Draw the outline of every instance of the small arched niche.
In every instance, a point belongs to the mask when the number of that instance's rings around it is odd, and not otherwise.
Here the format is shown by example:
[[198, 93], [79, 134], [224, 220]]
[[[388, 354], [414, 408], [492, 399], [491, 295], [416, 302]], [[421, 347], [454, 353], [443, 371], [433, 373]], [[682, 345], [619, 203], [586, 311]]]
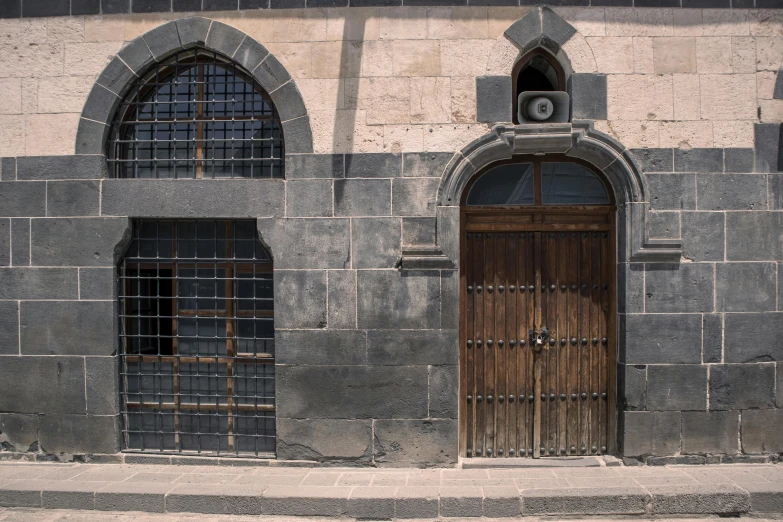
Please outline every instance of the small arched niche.
[[518, 98], [521, 93], [527, 91], [566, 91], [566, 77], [564, 69], [557, 59], [544, 48], [539, 47], [534, 49], [526, 54], [516, 63], [512, 72], [512, 91], [513, 97], [512, 104], [513, 110], [512, 115], [514, 124], [519, 124], [518, 117]]

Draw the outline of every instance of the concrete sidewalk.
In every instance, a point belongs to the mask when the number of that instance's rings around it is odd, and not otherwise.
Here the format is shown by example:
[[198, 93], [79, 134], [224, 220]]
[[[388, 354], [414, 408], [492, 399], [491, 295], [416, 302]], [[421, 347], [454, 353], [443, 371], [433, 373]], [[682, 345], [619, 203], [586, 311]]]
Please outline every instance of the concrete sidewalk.
[[241, 467], [218, 465], [73, 464], [0, 462], [0, 506], [85, 510], [254, 515], [322, 516], [379, 519], [404, 518], [472, 517], [631, 515], [642, 517], [662, 515], [715, 515], [738, 514], [770, 515], [783, 513], [783, 464], [641, 467], [547, 467], [491, 469], [420, 469]]

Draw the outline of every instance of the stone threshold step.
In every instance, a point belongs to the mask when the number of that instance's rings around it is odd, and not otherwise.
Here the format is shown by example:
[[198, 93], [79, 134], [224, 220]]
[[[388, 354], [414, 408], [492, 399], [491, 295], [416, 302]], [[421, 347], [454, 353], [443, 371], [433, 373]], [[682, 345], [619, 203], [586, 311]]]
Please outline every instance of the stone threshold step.
[[461, 459], [460, 461], [462, 469], [489, 469], [532, 468], [573, 467], [577, 468], [588, 467], [601, 467], [606, 465], [602, 457], [549, 457], [537, 459], [529, 458], [488, 458], [474, 457]]
[[109, 483], [56, 481], [35, 479], [0, 483], [0, 507], [21, 507], [167, 513], [203, 513], [207, 514], [347, 517], [365, 519], [475, 517], [566, 516], [621, 515], [643, 517], [658, 515], [732, 515], [752, 513], [783, 513], [783, 486], [772, 483], [750, 485], [708, 484], [635, 487], [524, 489], [485, 486], [413, 487], [263, 486], [251, 484], [229, 484], [213, 485], [118, 482]]

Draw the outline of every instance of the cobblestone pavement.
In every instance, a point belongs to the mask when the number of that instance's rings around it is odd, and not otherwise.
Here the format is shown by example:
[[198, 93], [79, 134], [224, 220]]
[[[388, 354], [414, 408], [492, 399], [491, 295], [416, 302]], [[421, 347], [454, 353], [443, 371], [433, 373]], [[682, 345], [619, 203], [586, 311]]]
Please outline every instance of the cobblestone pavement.
[[95, 509], [103, 511], [142, 511], [150, 513], [200, 513], [250, 515], [254, 514], [372, 518], [496, 517], [556, 515], [584, 516], [589, 515], [730, 515], [750, 513], [764, 516], [783, 512], [783, 464], [643, 467], [579, 467], [488, 469], [410, 469], [253, 467], [176, 465], [15, 463], [0, 463], [0, 506], [61, 509]]

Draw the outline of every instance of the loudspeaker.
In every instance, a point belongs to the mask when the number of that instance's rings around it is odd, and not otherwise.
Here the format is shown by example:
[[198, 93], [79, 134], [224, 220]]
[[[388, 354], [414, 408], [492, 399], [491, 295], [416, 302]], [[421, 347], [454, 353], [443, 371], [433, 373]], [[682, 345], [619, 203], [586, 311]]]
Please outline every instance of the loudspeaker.
[[564, 123], [569, 121], [570, 101], [568, 93], [561, 91], [524, 91], [518, 95], [518, 109], [517, 116], [520, 124], [529, 123]]

